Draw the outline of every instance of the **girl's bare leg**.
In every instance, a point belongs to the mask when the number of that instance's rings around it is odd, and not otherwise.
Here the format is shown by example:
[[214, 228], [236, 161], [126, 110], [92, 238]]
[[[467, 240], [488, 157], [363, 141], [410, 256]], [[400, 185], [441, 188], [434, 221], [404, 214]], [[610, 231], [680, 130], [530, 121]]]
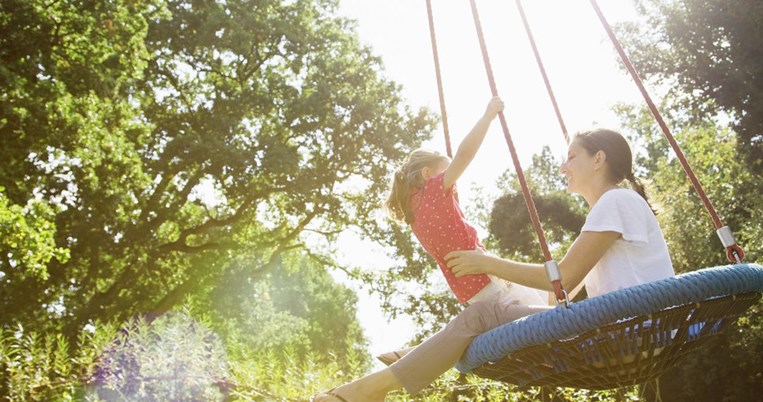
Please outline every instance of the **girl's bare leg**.
[[[343, 398], [348, 402], [359, 402], [363, 401], [374, 402], [383, 402], [386, 395], [391, 391], [402, 388], [402, 384], [399, 383], [397, 379], [388, 368], [386, 368], [370, 374], [353, 382], [338, 387], [330, 392]], [[342, 400], [328, 393], [320, 393], [313, 398], [314, 402], [339, 402]]]
[[[541, 306], [525, 306], [514, 304], [504, 304], [492, 302], [478, 302], [468, 307], [457, 316], [442, 330], [435, 334], [391, 366], [339, 387], [331, 391], [348, 402], [375, 401], [383, 402], [385, 397], [389, 392], [404, 387], [411, 394], [416, 394], [455, 364], [475, 336], [502, 324], [530, 314], [550, 308]], [[314, 402], [341, 402], [341, 399], [327, 392], [316, 395]]]

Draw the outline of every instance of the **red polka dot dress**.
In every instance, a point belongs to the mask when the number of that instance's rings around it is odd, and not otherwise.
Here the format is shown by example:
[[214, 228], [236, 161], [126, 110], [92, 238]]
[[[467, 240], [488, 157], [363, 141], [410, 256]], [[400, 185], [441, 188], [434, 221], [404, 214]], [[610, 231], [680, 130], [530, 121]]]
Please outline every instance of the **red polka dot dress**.
[[430, 178], [425, 184], [422, 190], [413, 194], [411, 200], [415, 218], [411, 229], [428, 254], [436, 260], [450, 287], [460, 302], [465, 303], [491, 282], [487, 274], [469, 275], [458, 278], [448, 268], [444, 257], [449, 252], [459, 250], [471, 250], [479, 248], [484, 250], [484, 246], [479, 241], [476, 229], [467, 223], [461, 210], [457, 198], [455, 184], [447, 192], [443, 192], [444, 172]]

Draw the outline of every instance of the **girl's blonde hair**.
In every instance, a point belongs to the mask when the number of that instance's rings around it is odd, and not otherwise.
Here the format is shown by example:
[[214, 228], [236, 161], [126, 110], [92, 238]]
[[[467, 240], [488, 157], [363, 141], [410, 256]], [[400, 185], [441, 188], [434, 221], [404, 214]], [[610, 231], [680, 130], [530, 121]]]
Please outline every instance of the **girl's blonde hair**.
[[390, 215], [393, 219], [403, 221], [411, 225], [414, 221], [413, 207], [410, 198], [414, 191], [422, 189], [424, 185], [424, 179], [422, 175], [422, 170], [426, 167], [434, 167], [438, 162], [445, 161], [449, 161], [449, 158], [436, 152], [422, 149], [417, 149], [411, 153], [405, 163], [395, 172], [390, 191], [389, 197], [385, 203], [385, 207]]

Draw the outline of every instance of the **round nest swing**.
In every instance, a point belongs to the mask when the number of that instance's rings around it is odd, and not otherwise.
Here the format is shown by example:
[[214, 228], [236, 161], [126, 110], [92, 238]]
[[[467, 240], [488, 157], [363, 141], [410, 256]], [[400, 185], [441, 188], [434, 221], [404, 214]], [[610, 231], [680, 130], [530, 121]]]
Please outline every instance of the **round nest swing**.
[[683, 357], [700, 347], [733, 323], [745, 311], [759, 300], [763, 291], [763, 267], [756, 264], [738, 264], [721, 267], [708, 268], [649, 283], [627, 288], [522, 318], [485, 333], [476, 338], [457, 366], [460, 371], [472, 371], [479, 376], [515, 384], [521, 387], [549, 385], [589, 389], [608, 389], [644, 383], [657, 377]]
[[[738, 317], [759, 300], [763, 291], [763, 265], [743, 263], [744, 253], [728, 227], [724, 226], [703, 190], [595, 0], [590, 1], [596, 13], [711, 217], [732, 265], [702, 269], [653, 282], [622, 289], [572, 304], [561, 286], [559, 270], [550, 255], [537, 212], [521, 168], [503, 113], [499, 117], [533, 225], [546, 261], [546, 269], [558, 303], [556, 308], [511, 322], [476, 337], [456, 367], [463, 372], [472, 372], [480, 376], [526, 387], [533, 386], [557, 386], [599, 390], [642, 384], [658, 377], [680, 360], [735, 323]], [[431, 2], [426, 0], [438, 90], [447, 152], [451, 153]], [[569, 143], [569, 137], [535, 43], [520, 0], [515, 1], [565, 138]], [[498, 95], [477, 10], [475, 0], [469, 0], [492, 95]]]

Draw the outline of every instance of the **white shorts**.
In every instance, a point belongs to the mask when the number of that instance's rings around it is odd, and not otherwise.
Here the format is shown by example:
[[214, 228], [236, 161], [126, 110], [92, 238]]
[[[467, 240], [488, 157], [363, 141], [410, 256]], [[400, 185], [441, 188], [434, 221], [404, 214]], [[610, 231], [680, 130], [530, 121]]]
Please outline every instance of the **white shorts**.
[[548, 306], [548, 293], [544, 291], [509, 282], [491, 275], [489, 275], [491, 282], [486, 285], [483, 289], [467, 301], [467, 305], [480, 301], [487, 300], [496, 300], [502, 303], [510, 304], [515, 303], [523, 305], [537, 305]]

